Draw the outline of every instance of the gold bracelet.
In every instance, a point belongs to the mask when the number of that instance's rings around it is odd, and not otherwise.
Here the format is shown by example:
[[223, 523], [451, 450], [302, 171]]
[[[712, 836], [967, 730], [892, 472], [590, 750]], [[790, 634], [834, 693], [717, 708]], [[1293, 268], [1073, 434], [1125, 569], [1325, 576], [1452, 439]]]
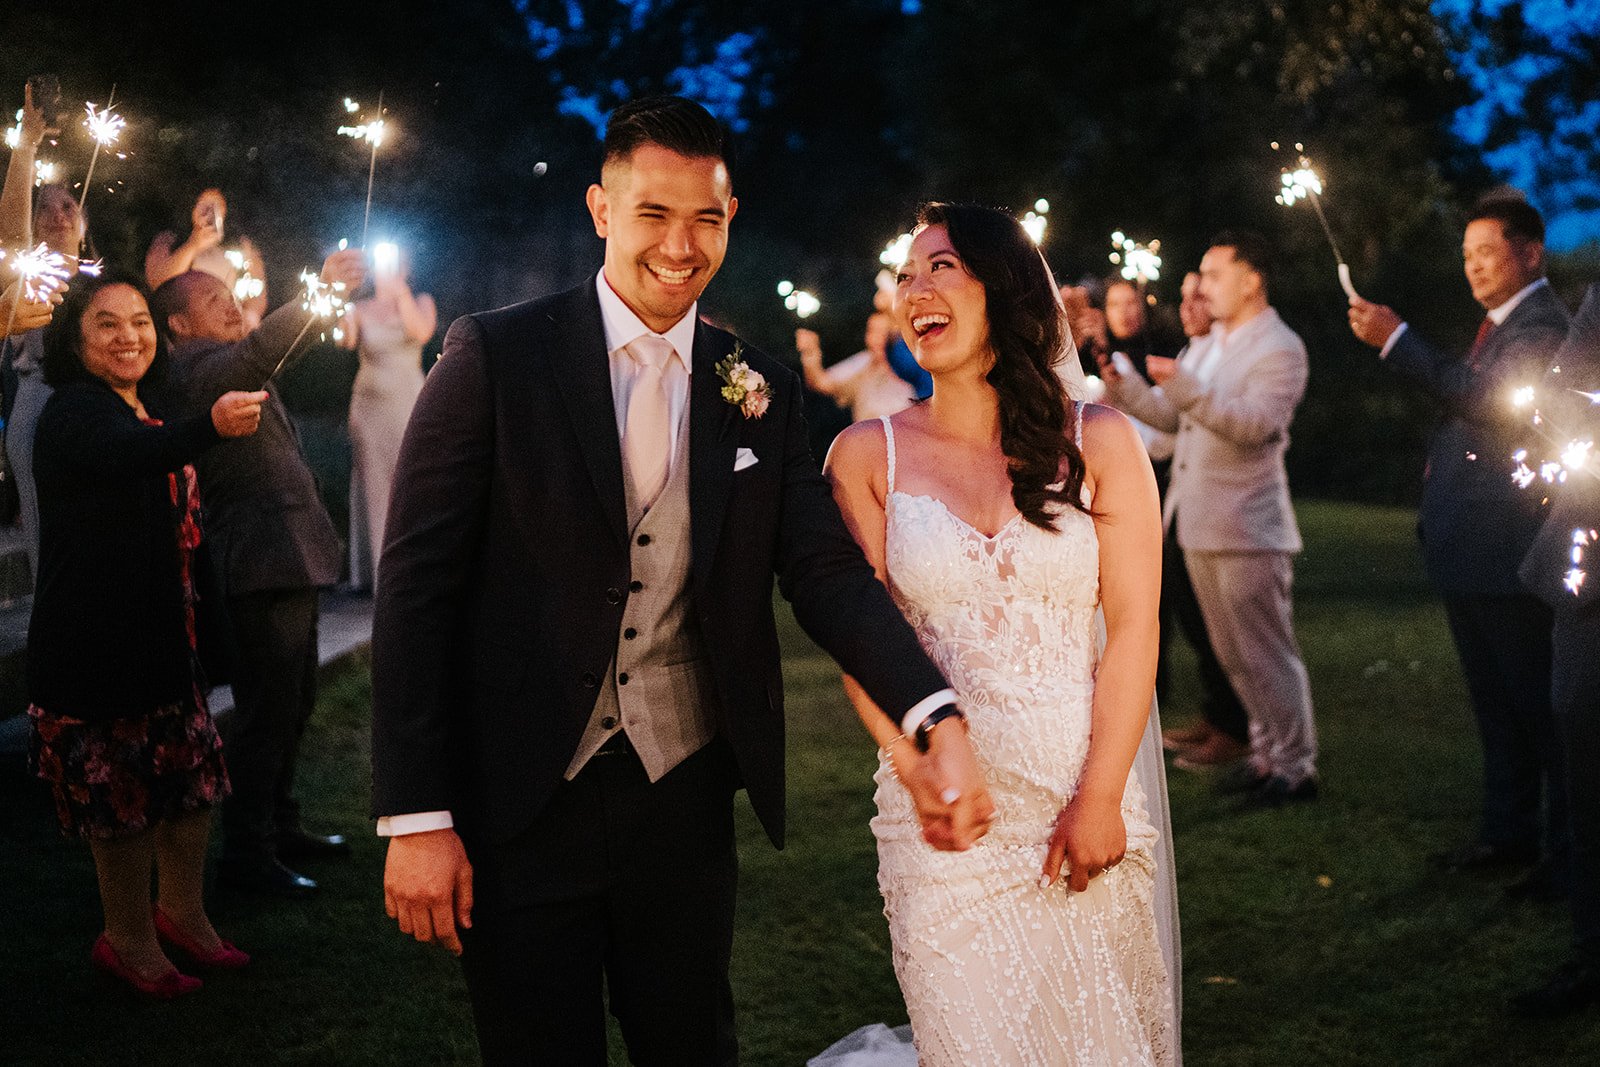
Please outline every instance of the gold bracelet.
[[900, 781], [897, 767], [892, 756], [892, 749], [895, 744], [902, 741], [910, 741], [909, 737], [902, 732], [893, 737], [885, 744], [879, 746], [878, 753], [887, 765], [891, 775], [896, 781]]

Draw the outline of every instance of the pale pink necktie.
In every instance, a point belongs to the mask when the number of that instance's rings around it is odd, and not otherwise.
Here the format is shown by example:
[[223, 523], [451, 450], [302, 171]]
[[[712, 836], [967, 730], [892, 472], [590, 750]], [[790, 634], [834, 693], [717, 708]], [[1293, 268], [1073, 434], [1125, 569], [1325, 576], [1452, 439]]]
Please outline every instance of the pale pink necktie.
[[637, 365], [629, 399], [622, 444], [626, 466], [636, 501], [646, 510], [653, 504], [667, 483], [672, 448], [669, 402], [664, 380], [665, 369], [674, 352], [671, 343], [664, 338], [644, 335], [629, 343], [625, 349]]

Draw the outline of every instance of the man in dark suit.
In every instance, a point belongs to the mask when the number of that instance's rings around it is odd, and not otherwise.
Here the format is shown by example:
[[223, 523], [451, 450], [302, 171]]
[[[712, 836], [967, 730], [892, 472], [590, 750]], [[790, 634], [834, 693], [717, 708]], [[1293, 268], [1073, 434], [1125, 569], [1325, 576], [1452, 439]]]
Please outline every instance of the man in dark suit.
[[[310, 315], [297, 301], [282, 306], [248, 334], [233, 290], [211, 274], [189, 271], [166, 282], [152, 295], [153, 312], [172, 342], [167, 397], [178, 413], [204, 410], [221, 391], [267, 389], [259, 433], [211, 449], [197, 463], [212, 561], [220, 575], [237, 653], [233, 683], [235, 707], [222, 723], [233, 793], [222, 806], [223, 850], [218, 883], [238, 889], [301, 897], [314, 893], [317, 884], [285, 865], [284, 860], [349, 854], [344, 836], [314, 834], [303, 829], [293, 787], [296, 752], [316, 699], [318, 592], [340, 577], [341, 549], [304, 458], [294, 425], [269, 379], [311, 346]], [[331, 255], [323, 267], [322, 279], [356, 289], [363, 278], [362, 252], [351, 250]]]
[[808, 450], [796, 375], [696, 317], [697, 298], [721, 264], [734, 211], [724, 130], [696, 103], [659, 97], [626, 104], [610, 116], [601, 183], [590, 188], [587, 202], [606, 253], [602, 272], [565, 293], [456, 321], [406, 432], [381, 564], [374, 621], [374, 810], [389, 841], [385, 902], [403, 931], [461, 952], [482, 1051], [487, 1063], [605, 1064], [604, 988], [635, 1063], [712, 1065], [738, 1062], [728, 978], [736, 874], [731, 795], [742, 784], [774, 843], [784, 835], [782, 685], [771, 595], [774, 574], [802, 624], [925, 750], [924, 833], [943, 847], [966, 847], [993, 813], [949, 690], [852, 541]]
[[1446, 415], [1430, 446], [1419, 524], [1425, 567], [1442, 596], [1479, 728], [1485, 767], [1482, 825], [1479, 840], [1437, 859], [1449, 870], [1481, 870], [1525, 866], [1539, 859], [1541, 795], [1548, 791], [1545, 841], [1549, 862], [1513, 888], [1514, 895], [1559, 893], [1565, 881], [1566, 817], [1561, 778], [1555, 771], [1557, 745], [1550, 707], [1551, 610], [1521, 584], [1516, 572], [1541, 524], [1540, 494], [1520, 491], [1509, 476], [1509, 456], [1533, 445], [1533, 427], [1511, 405], [1516, 387], [1540, 383], [1567, 331], [1568, 315], [1544, 278], [1544, 225], [1537, 211], [1523, 200], [1499, 198], [1479, 204], [1466, 228], [1463, 243], [1465, 273], [1475, 299], [1487, 312], [1471, 350], [1462, 358], [1434, 348], [1389, 308], [1353, 298], [1349, 318], [1356, 337], [1380, 349], [1385, 363], [1439, 400]]
[[[1600, 567], [1600, 463], [1590, 454], [1550, 490], [1555, 497], [1551, 510], [1520, 571], [1524, 584], [1554, 610], [1552, 704], [1562, 758], [1559, 768], [1566, 782], [1571, 840], [1570, 905], [1573, 924], [1572, 954], [1542, 985], [1515, 998], [1515, 1007], [1527, 1016], [1561, 1016], [1600, 1001]], [[1600, 325], [1600, 285], [1591, 286], [1551, 371], [1540, 391], [1539, 404], [1552, 441], [1546, 452], [1560, 451], [1569, 441], [1600, 440]]]

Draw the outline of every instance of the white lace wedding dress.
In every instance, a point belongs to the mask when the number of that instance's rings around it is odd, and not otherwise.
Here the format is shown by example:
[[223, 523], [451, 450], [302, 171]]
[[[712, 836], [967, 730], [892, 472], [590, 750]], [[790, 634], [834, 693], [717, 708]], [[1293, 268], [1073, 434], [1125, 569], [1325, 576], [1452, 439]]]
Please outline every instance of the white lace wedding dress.
[[1174, 986], [1177, 958], [1169, 847], [1153, 824], [1141, 774], [1149, 779], [1165, 827], [1165, 785], [1157, 747], [1136, 764], [1122, 801], [1128, 844], [1125, 860], [1074, 895], [1062, 880], [1043, 890], [1038, 881], [1056, 816], [1073, 794], [1088, 752], [1098, 643], [1098, 543], [1092, 518], [1074, 509], [1059, 509], [1053, 534], [1016, 517], [991, 538], [974, 529], [935, 498], [896, 490], [893, 428], [884, 420], [889, 456], [885, 569], [894, 598], [957, 693], [998, 814], [992, 829], [974, 848], [962, 853], [936, 852], [923, 841], [911, 798], [884, 762], [876, 775], [878, 815], [873, 819], [896, 972], [906, 1001], [917, 1054], [895, 1049], [882, 1026], [859, 1032], [811, 1062], [829, 1067], [859, 1067], [918, 1062], [925, 1067], [1056, 1067], [1060, 1065], [1171, 1065], [1180, 1058]]

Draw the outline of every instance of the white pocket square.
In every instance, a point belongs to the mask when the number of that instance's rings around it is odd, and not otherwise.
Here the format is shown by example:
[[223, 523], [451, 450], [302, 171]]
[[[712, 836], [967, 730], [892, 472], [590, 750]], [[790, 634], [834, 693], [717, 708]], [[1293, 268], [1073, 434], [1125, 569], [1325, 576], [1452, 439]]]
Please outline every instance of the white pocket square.
[[757, 464], [759, 460], [750, 448], [739, 447], [736, 452], [736, 456], [733, 470], [737, 472]]

